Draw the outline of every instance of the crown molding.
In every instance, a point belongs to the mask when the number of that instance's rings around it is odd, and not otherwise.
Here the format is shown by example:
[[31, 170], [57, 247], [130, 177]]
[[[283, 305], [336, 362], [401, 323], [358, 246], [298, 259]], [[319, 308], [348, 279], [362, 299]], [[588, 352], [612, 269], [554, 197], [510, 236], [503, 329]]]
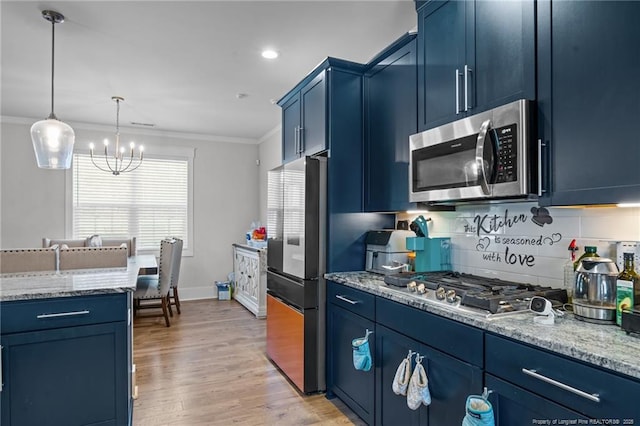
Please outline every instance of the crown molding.
[[[214, 142], [235, 143], [257, 145], [266, 137], [278, 129], [273, 129], [264, 136], [259, 139], [243, 138], [215, 135], [181, 132], [164, 131], [155, 129], [142, 129], [123, 126], [119, 126], [123, 133], [136, 135], [159, 136], [169, 138], [177, 138], [182, 139]], [[105, 131], [113, 133], [115, 128], [114, 126], [101, 125], [69, 121], [64, 121], [75, 129], [95, 131]], [[15, 124], [31, 125], [39, 119], [20, 117], [4, 116], [0, 116], [0, 123]]]
[[269, 131], [264, 135], [258, 139], [258, 144], [260, 144], [270, 138], [277, 133], [281, 131], [281, 124], [279, 124]]

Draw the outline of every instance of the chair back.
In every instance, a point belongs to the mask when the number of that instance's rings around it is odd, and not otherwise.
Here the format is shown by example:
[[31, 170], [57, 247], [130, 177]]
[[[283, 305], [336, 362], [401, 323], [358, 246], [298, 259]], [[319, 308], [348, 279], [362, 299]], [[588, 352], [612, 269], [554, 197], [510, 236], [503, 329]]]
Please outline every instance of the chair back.
[[40, 271], [54, 271], [58, 269], [58, 249], [57, 248], [29, 249], [6, 249], [0, 251], [0, 273], [16, 273]]
[[174, 256], [177, 251], [176, 248], [176, 239], [162, 239], [160, 247], [160, 253], [158, 269], [158, 290], [161, 297], [168, 294], [171, 284], [175, 261]]
[[179, 277], [181, 264], [183, 244], [183, 240], [178, 238], [172, 238], [175, 240], [174, 255], [174, 262], [172, 274], [170, 287], [174, 288], [178, 287]]

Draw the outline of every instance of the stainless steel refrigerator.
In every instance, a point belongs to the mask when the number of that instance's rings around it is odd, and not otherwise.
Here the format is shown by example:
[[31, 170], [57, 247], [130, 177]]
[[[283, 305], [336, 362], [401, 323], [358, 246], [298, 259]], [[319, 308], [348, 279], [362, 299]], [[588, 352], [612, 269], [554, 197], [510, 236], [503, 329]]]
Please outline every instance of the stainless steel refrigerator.
[[267, 262], [267, 355], [290, 380], [304, 393], [325, 391], [325, 281], [323, 277], [325, 269], [326, 203], [326, 157], [305, 157], [291, 162], [270, 171], [268, 178], [268, 206], [267, 231], [268, 239]]

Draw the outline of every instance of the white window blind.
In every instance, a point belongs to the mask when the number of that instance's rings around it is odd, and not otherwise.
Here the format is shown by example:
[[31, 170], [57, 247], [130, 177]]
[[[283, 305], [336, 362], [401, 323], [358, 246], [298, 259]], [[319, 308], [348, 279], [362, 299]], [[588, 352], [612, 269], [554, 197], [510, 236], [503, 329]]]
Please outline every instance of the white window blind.
[[158, 250], [160, 242], [164, 237], [173, 236], [183, 239], [185, 251], [190, 249], [189, 232], [189, 159], [175, 159], [145, 158], [142, 164], [137, 170], [116, 176], [98, 169], [92, 164], [89, 155], [74, 154], [72, 181], [72, 228], [73, 238], [85, 238], [94, 234], [100, 234], [103, 238], [116, 237], [137, 237], [137, 250]]

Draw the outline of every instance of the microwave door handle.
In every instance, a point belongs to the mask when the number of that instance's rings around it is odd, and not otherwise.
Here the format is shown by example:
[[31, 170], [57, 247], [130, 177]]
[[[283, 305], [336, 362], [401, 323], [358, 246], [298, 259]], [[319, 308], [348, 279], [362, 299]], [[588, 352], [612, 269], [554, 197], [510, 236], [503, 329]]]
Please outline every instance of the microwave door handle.
[[481, 126], [478, 136], [476, 146], [476, 156], [475, 160], [477, 165], [479, 175], [478, 179], [484, 195], [490, 195], [490, 191], [489, 184], [487, 178], [487, 170], [485, 170], [484, 161], [484, 148], [489, 129], [491, 125], [491, 120], [486, 120]]

